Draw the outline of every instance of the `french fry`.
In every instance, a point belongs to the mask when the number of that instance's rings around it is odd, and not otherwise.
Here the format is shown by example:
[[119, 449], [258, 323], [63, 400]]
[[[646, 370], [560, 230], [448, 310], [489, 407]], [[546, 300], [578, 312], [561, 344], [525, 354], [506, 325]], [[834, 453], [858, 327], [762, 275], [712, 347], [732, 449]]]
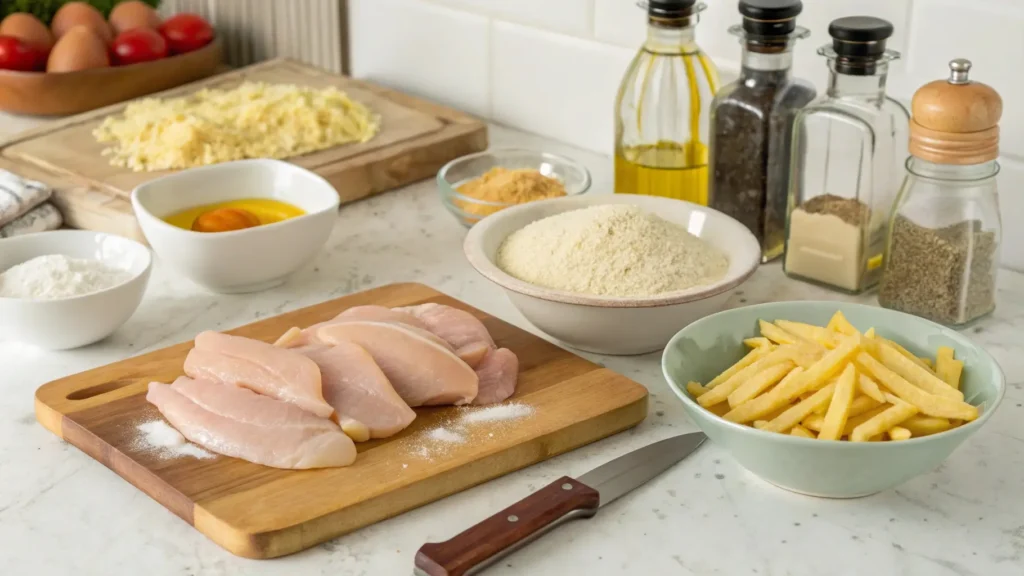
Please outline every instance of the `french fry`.
[[888, 368], [902, 377], [908, 382], [921, 389], [931, 394], [960, 401], [964, 399], [963, 393], [954, 388], [927, 369], [915, 363], [899, 352], [882, 339], [866, 339], [866, 348]]
[[764, 320], [759, 320], [759, 325], [761, 336], [767, 338], [771, 341], [777, 344], [795, 344], [808, 342], [807, 340], [786, 331], [776, 325]]
[[889, 430], [887, 434], [891, 440], [895, 441], [906, 440], [912, 437], [912, 433], [909, 429], [899, 426], [895, 426]]
[[917, 407], [920, 412], [930, 416], [949, 418], [956, 418], [968, 421], [976, 419], [978, 415], [977, 408], [964, 402], [928, 393], [907, 381], [865, 352], [860, 352], [856, 358], [857, 363], [879, 382], [901, 399]]
[[809, 415], [814, 412], [817, 407], [828, 404], [832, 397], [837, 384], [832, 383], [819, 390], [811, 397], [788, 409], [779, 416], [767, 424], [762, 430], [773, 432], [785, 432], [789, 430]]
[[950, 419], [950, 426], [951, 428], [955, 428], [963, 424], [964, 422], [963, 420], [957, 419]]
[[857, 383], [857, 389], [862, 393], [880, 403], [884, 403], [885, 399], [882, 392], [877, 383], [868, 376], [864, 374], [858, 374]]
[[724, 401], [710, 407], [706, 407], [709, 411], [718, 416], [722, 417], [728, 412], [730, 408], [727, 402]]
[[812, 414], [804, 419], [801, 423], [802, 426], [808, 429], [819, 433], [824, 423], [824, 416], [817, 414]]
[[874, 327], [870, 327], [864, 334], [864, 338], [874, 338], [876, 334]]
[[754, 428], [761, 429], [762, 429], [768, 424], [768, 420], [758, 420], [753, 423]]
[[[759, 373], [778, 364], [786, 363], [791, 364], [792, 350], [785, 348], [779, 347], [774, 349], [750, 365], [735, 373], [732, 377], [713, 388], [706, 386], [707, 392], [697, 400], [701, 405], [707, 407], [726, 400], [728, 396], [745, 382]], [[757, 352], [759, 349], [752, 352]]]
[[919, 437], [934, 434], [948, 430], [952, 427], [949, 420], [945, 418], [938, 418], [919, 414], [909, 418], [900, 425], [910, 431], [914, 437]]
[[709, 390], [726, 381], [737, 373], [746, 368], [760, 359], [769, 354], [772, 350], [767, 348], [757, 348], [752, 350], [740, 360], [717, 376], [704, 387]]
[[806, 428], [798, 424], [793, 427], [790, 431], [790, 435], [813, 439], [817, 437], [810, 431]]
[[935, 365], [933, 361], [929, 358], [926, 357], [922, 357], [918, 359], [928, 368], [933, 371], [935, 370]]
[[866, 422], [875, 416], [885, 411], [890, 406], [887, 404], [883, 404], [854, 417], [849, 418], [843, 431], [842, 435], [848, 437], [856, 427]]
[[859, 333], [853, 325], [849, 323], [841, 311], [837, 311], [830, 320], [826, 328], [848, 336], [858, 335]]
[[839, 440], [849, 415], [849, 410], [852, 403], [857, 381], [857, 376], [855, 366], [851, 363], [846, 366], [835, 387], [822, 427], [817, 438], [825, 440]]
[[912, 416], [918, 413], [918, 407], [892, 396], [886, 396], [893, 404], [880, 413], [854, 428], [849, 437], [851, 442], [860, 442], [867, 441], [873, 437], [879, 435], [900, 424]]
[[883, 401], [879, 401], [866, 395], [856, 396], [851, 404], [849, 411], [848, 418], [852, 418], [858, 416], [885, 404], [883, 395]]
[[935, 372], [937, 377], [953, 388], [957, 390], [959, 389], [961, 375], [964, 364], [963, 361], [954, 359], [954, 352], [952, 348], [948, 347], [941, 347], [937, 350]]
[[882, 338], [881, 340], [895, 349], [907, 358], [927, 370], [931, 371], [931, 368], [928, 364], [927, 359], [920, 358], [915, 355], [904, 347], [894, 341]]
[[731, 407], [735, 407], [756, 396], [794, 372], [796, 367], [792, 361], [786, 361], [780, 364], [770, 367], [750, 378], [728, 395], [728, 402]]
[[694, 398], [698, 398], [708, 391], [700, 383], [693, 381], [687, 382], [686, 388], [687, 392]]
[[755, 349], [761, 347], [767, 346], [769, 347], [773, 346], [772, 342], [768, 339], [764, 337], [751, 337], [743, 340], [744, 345], [751, 349]]
[[823, 346], [828, 349], [834, 349], [838, 344], [838, 339], [834, 336], [832, 332], [822, 327], [812, 325], [804, 323], [778, 319], [773, 323], [788, 333], [792, 334], [811, 342], [815, 342]]

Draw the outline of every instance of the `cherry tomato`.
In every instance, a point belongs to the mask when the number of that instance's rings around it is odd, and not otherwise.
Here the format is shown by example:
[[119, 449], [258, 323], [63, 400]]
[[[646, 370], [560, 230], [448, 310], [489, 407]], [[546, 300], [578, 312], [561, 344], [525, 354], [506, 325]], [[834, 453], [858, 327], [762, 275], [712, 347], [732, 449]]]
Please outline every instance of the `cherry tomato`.
[[47, 53], [42, 47], [32, 45], [12, 36], [0, 36], [0, 68], [9, 70], [30, 71], [42, 69], [45, 64]]
[[149, 28], [135, 28], [120, 33], [114, 40], [112, 44], [113, 57], [116, 65], [127, 65], [151, 61], [163, 58], [168, 55], [168, 42], [157, 32]]
[[206, 45], [213, 39], [214, 33], [213, 29], [204, 19], [197, 15], [189, 13], [180, 13], [163, 22], [159, 29], [160, 33], [166, 38], [172, 53], [179, 54], [196, 50]]

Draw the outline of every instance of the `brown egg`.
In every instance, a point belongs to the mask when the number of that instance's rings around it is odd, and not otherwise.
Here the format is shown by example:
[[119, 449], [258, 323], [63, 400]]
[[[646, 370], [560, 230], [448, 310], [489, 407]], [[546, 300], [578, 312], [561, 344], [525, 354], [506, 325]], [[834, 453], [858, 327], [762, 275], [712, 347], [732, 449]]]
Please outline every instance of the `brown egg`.
[[92, 30], [105, 42], [110, 42], [113, 38], [113, 33], [109, 25], [98, 10], [85, 2], [70, 2], [62, 6], [56, 13], [51, 22], [51, 31], [58, 40], [76, 26], [84, 26]]
[[6, 17], [0, 24], [0, 35], [17, 37], [26, 43], [42, 47], [48, 50], [54, 45], [54, 38], [49, 29], [42, 22], [32, 15], [27, 13], [13, 13]]
[[247, 210], [235, 208], [221, 208], [212, 210], [201, 215], [193, 222], [192, 230], [200, 232], [222, 232], [242, 229], [259, 226], [260, 222], [257, 216]]
[[91, 29], [85, 26], [76, 26], [59, 38], [50, 53], [47, 63], [47, 72], [70, 72], [111, 66], [106, 43]]
[[157, 12], [143, 1], [133, 0], [118, 3], [110, 13], [109, 22], [116, 34], [135, 28], [144, 27], [158, 29], [162, 21]]

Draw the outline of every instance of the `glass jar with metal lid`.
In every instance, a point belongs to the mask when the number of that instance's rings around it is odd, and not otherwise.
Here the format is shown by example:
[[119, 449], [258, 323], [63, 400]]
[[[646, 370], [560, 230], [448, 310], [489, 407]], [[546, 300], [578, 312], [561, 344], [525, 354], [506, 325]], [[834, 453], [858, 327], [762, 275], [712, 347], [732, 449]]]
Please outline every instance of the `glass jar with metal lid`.
[[969, 79], [971, 63], [963, 58], [950, 61], [949, 78], [925, 84], [913, 97], [907, 177], [898, 197], [890, 225], [883, 276], [879, 292], [879, 303], [883, 306], [910, 313], [952, 326], [961, 326], [992, 312], [995, 307], [997, 265], [1001, 228], [996, 181], [999, 132], [998, 124], [1002, 111], [1002, 99], [990, 86]]
[[783, 253], [788, 190], [790, 147], [793, 121], [796, 112], [815, 98], [815, 90], [811, 84], [793, 78], [791, 72], [794, 43], [810, 35], [806, 29], [796, 26], [796, 18], [802, 11], [801, 0], [742, 0], [738, 3], [743, 24], [730, 27], [729, 32], [739, 37], [743, 46], [739, 79], [719, 90], [711, 106], [709, 173], [709, 206], [730, 215], [748, 227], [762, 245], [762, 262], [774, 259]]
[[836, 19], [828, 29], [833, 42], [817, 51], [828, 59], [829, 80], [826, 94], [799, 112], [794, 123], [784, 269], [788, 275], [850, 293], [859, 293], [875, 286], [881, 277], [887, 225], [894, 201], [905, 174], [903, 163], [906, 157], [909, 114], [904, 106], [885, 94], [889, 62], [900, 56], [885, 46], [894, 26], [879, 18], [858, 16]]

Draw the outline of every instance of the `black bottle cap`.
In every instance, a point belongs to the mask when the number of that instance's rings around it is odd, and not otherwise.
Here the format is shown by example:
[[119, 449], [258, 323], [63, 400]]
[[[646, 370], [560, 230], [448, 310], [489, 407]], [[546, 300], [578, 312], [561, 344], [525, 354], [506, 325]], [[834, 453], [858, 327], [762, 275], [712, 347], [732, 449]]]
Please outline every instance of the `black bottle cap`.
[[648, 14], [653, 17], [664, 18], [682, 18], [692, 15], [693, 9], [698, 0], [647, 0], [647, 6]]
[[743, 18], [743, 28], [748, 34], [763, 36], [783, 36], [795, 31], [795, 18], [802, 12], [802, 2], [798, 0], [739, 0], [739, 11]]
[[836, 19], [830, 23], [829, 33], [833, 40], [833, 48], [838, 56], [842, 58], [859, 58], [876, 59], [885, 53], [887, 39], [892, 36], [894, 29], [891, 23], [880, 18], [865, 16], [854, 16]]

